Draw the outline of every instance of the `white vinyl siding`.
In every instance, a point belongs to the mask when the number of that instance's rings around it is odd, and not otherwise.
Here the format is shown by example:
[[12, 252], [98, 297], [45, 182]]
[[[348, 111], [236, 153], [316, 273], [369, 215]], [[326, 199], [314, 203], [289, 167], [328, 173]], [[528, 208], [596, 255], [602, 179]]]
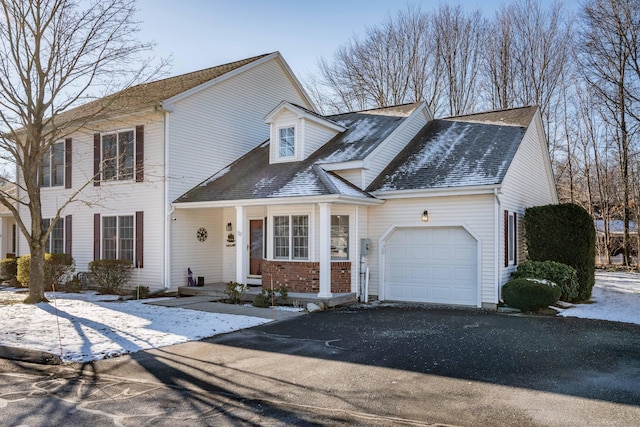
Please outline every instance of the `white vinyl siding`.
[[[73, 255], [78, 273], [88, 271], [88, 264], [94, 260], [94, 214], [98, 213], [103, 217], [116, 216], [144, 211], [144, 228], [153, 232], [144, 233], [144, 268], [138, 269], [131, 280], [154, 289], [161, 289], [163, 275], [164, 223], [165, 214], [163, 178], [163, 143], [164, 139], [162, 115], [158, 112], [146, 115], [131, 116], [126, 123], [122, 120], [110, 122], [102, 122], [86, 132], [77, 132], [69, 136], [73, 141], [73, 188], [51, 187], [42, 198], [43, 214], [45, 218], [54, 216], [60, 200], [65, 200], [81, 186], [85, 186], [93, 175], [94, 133], [108, 134], [120, 129], [133, 129], [139, 125], [144, 125], [145, 150], [145, 175], [151, 178], [139, 183], [134, 180], [105, 182], [100, 186], [89, 185], [84, 188], [80, 200], [91, 204], [75, 203], [65, 208], [62, 216], [73, 215]], [[28, 253], [28, 245], [20, 233], [18, 245], [20, 255]]]
[[534, 124], [539, 120], [535, 118], [527, 131], [504, 178], [499, 198], [500, 202], [498, 219], [499, 223], [497, 240], [499, 247], [499, 258], [498, 263], [500, 267], [499, 282], [500, 287], [509, 280], [511, 273], [518, 267], [512, 262], [508, 267], [504, 267], [505, 239], [504, 233], [505, 229], [503, 210], [516, 214], [516, 221], [515, 236], [517, 240], [515, 247], [519, 251], [513, 255], [518, 262], [525, 259], [524, 246], [524, 232], [523, 225], [524, 214], [527, 207], [539, 206], [557, 203], [557, 196], [555, 192], [553, 176], [549, 168], [545, 167], [548, 161], [546, 150], [546, 142], [542, 140], [541, 130]]
[[[369, 208], [368, 237], [372, 239], [373, 250], [367, 258], [367, 262], [370, 268], [369, 296], [380, 296], [381, 273], [383, 269], [380, 263], [380, 258], [384, 259], [384, 248], [380, 248], [385, 242], [380, 240], [385, 233], [389, 233], [394, 227], [462, 227], [466, 230], [478, 241], [480, 296], [481, 302], [495, 304], [497, 300], [495, 281], [495, 258], [494, 197], [491, 193], [486, 195], [433, 197], [402, 199], [391, 199], [386, 201], [384, 205]], [[429, 211], [429, 222], [425, 223], [421, 221], [422, 213], [425, 209]]]
[[168, 128], [170, 144], [168, 153], [169, 163], [169, 202], [174, 200], [185, 192], [269, 138], [269, 127], [264, 121], [265, 116], [283, 100], [308, 108], [311, 108], [285, 72], [277, 59], [272, 59], [176, 102], [173, 112], [168, 114], [169, 119]]

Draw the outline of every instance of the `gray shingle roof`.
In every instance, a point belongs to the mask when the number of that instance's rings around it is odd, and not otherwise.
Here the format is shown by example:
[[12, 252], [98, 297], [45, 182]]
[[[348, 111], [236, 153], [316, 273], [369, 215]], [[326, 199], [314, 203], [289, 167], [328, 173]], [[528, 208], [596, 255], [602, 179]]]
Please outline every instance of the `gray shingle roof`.
[[265, 142], [226, 168], [177, 199], [175, 203], [188, 202], [243, 200], [266, 198], [337, 195], [342, 195], [372, 199], [372, 196], [344, 180], [334, 173], [325, 171], [317, 165], [325, 163], [361, 160], [380, 144], [420, 104], [408, 105], [325, 117], [349, 129], [337, 135], [303, 161], [269, 164], [269, 140]]
[[536, 106], [524, 108], [430, 121], [367, 188], [368, 192], [425, 189], [500, 184], [536, 111]]
[[189, 202], [221, 201], [308, 196], [341, 195], [368, 198], [372, 197], [334, 174], [323, 170], [315, 164], [311, 158], [300, 162], [293, 162], [269, 164], [269, 140], [258, 147], [182, 196], [175, 201], [176, 203]]

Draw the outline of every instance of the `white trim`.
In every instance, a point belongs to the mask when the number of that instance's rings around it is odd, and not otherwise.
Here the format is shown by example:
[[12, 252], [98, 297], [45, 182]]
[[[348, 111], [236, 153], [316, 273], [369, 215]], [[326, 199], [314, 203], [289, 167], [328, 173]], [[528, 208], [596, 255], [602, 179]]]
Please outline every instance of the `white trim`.
[[365, 169], [364, 161], [360, 160], [355, 160], [353, 161], [344, 162], [328, 163], [323, 163], [321, 162], [315, 163], [319, 166], [326, 171], [333, 171], [355, 169]]
[[496, 185], [489, 185], [469, 186], [422, 189], [384, 191], [379, 191], [371, 192], [372, 195], [382, 199], [395, 199], [414, 198], [437, 197], [460, 196], [493, 194], [495, 190], [500, 190], [502, 186], [498, 184]]
[[264, 119], [265, 123], [270, 124], [274, 123], [276, 120], [276, 116], [283, 110], [287, 110], [295, 114], [297, 119], [305, 119], [338, 132], [343, 132], [347, 130], [347, 128], [332, 121], [308, 112], [286, 101], [283, 101], [268, 113], [267, 114]]
[[164, 189], [162, 206], [165, 211], [163, 233], [163, 251], [164, 267], [162, 270], [162, 284], [165, 290], [171, 289], [171, 251], [172, 217], [174, 208], [169, 202], [169, 181], [167, 178], [169, 175], [169, 137], [170, 117], [169, 112], [163, 112], [164, 133], [163, 138], [163, 147], [164, 145], [163, 156], [164, 170], [163, 185]]
[[331, 289], [331, 255], [330, 251], [331, 241], [330, 231], [331, 219], [331, 204], [323, 202], [318, 204], [319, 208], [319, 280], [319, 290], [318, 297], [323, 298], [329, 298], [332, 296]]
[[246, 210], [244, 206], [236, 206], [236, 222], [237, 226], [236, 235], [236, 277], [235, 281], [242, 284], [245, 283], [245, 279], [247, 275], [245, 272], [245, 264], [244, 260], [246, 249], [246, 237], [243, 229], [249, 224], [245, 223], [246, 215]]
[[455, 227], [462, 228], [470, 234], [477, 242], [476, 287], [476, 308], [482, 308], [482, 279], [481, 275], [482, 271], [482, 240], [478, 234], [468, 225], [460, 222], [440, 221], [431, 221], [428, 223], [417, 222], [401, 223], [395, 223], [389, 226], [383, 234], [378, 238], [378, 270], [379, 276], [378, 280], [379, 284], [378, 297], [381, 301], [385, 300], [386, 289], [385, 272], [385, 256], [384, 252], [387, 241], [395, 230], [403, 228], [448, 228]]
[[[394, 139], [396, 135], [404, 130], [412, 121], [414, 117], [420, 114], [424, 114], [422, 109], [426, 109], [426, 103], [423, 101], [421, 101], [419, 106], [415, 108], [415, 109], [412, 113], [405, 117], [403, 121], [395, 128], [393, 132], [386, 137], [372, 152], [368, 154], [364, 160], [365, 167], [369, 167], [368, 166], [372, 159], [376, 157], [379, 152], [385, 148], [388, 144], [390, 140]], [[410, 138], [404, 145], [405, 147], [415, 136], [415, 132]]]
[[361, 198], [352, 196], [340, 195], [326, 195], [324, 196], [309, 196], [289, 197], [269, 198], [219, 201], [187, 202], [176, 202], [172, 205], [177, 209], [215, 208], [224, 207], [270, 205], [314, 204], [321, 202], [327, 202], [341, 204], [371, 206], [383, 204], [384, 200], [369, 198]]

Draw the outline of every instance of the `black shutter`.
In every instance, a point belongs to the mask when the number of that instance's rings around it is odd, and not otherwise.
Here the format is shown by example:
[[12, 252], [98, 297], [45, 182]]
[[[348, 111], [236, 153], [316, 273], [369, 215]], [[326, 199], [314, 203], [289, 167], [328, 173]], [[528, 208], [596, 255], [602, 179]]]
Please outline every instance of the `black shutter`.
[[509, 227], [509, 212], [506, 210], [504, 210], [504, 266], [508, 268], [509, 262], [509, 231], [508, 233]]
[[513, 217], [514, 215], [514, 226], [513, 224], [514, 230], [513, 229], [514, 239], [514, 265], [517, 265], [518, 255], [518, 235], [517, 230], [518, 232], [517, 221], [517, 213], [514, 212]]
[[144, 181], [144, 125], [136, 126], [136, 146], [135, 151], [136, 160], [135, 158], [136, 170], [135, 174], [136, 182], [140, 182]]
[[94, 260], [99, 260], [101, 256], [100, 240], [101, 234], [101, 216], [97, 212], [94, 216]]
[[68, 189], [72, 188], [72, 139], [68, 137], [65, 141], [65, 188]]
[[64, 228], [65, 234], [65, 253], [71, 255], [72, 255], [72, 216], [68, 214], [65, 218]]
[[94, 186], [100, 186], [100, 174], [101, 152], [101, 137], [99, 133], [95, 133], [94, 136], [94, 175], [93, 179], [94, 183]]
[[135, 254], [134, 267], [143, 268], [144, 264], [144, 212], [138, 211], [135, 216]]

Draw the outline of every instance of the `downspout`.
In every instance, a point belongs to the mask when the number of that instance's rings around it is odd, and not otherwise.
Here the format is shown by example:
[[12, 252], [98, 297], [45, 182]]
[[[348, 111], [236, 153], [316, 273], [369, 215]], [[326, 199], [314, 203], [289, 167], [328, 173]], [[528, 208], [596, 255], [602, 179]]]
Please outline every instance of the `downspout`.
[[164, 176], [163, 183], [164, 187], [163, 202], [163, 209], [167, 212], [164, 219], [164, 244], [163, 251], [164, 265], [162, 282], [165, 290], [169, 290], [171, 286], [170, 282], [171, 280], [170, 249], [172, 216], [175, 209], [173, 205], [169, 205], [169, 167], [168, 163], [169, 155], [169, 139], [168, 135], [169, 131], [169, 112], [165, 110], [163, 111], [164, 121]]
[[494, 195], [495, 199], [494, 206], [494, 258], [495, 274], [494, 274], [496, 298], [496, 303], [500, 303], [500, 277], [501, 263], [499, 262], [500, 256], [500, 248], [499, 248], [501, 239], [499, 238], [500, 232], [500, 217], [501, 203], [499, 197], [499, 193], [498, 188], [494, 188]]

